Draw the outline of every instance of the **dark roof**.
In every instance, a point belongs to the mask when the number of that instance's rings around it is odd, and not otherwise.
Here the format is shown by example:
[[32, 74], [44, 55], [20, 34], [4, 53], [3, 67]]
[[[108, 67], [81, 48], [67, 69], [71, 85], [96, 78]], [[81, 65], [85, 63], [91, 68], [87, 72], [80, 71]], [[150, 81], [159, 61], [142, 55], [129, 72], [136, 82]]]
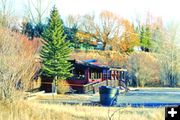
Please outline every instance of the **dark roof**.
[[83, 67], [86, 68], [91, 67], [89, 68], [103, 69], [109, 69], [109, 67], [104, 65], [98, 64], [96, 60], [87, 60], [83, 61], [75, 60], [69, 60], [69, 62], [72, 62], [70, 63], [75, 64]]
[[112, 66], [103, 65], [100, 63], [95, 59], [83, 60], [84, 61], [77, 60], [73, 59], [75, 60], [69, 60], [69, 63], [70, 61], [73, 65], [75, 67], [84, 69], [85, 68], [93, 68], [103, 70], [103, 69], [107, 69], [111, 71], [111, 70], [120, 71], [127, 71], [127, 69], [119, 66], [114, 67]]

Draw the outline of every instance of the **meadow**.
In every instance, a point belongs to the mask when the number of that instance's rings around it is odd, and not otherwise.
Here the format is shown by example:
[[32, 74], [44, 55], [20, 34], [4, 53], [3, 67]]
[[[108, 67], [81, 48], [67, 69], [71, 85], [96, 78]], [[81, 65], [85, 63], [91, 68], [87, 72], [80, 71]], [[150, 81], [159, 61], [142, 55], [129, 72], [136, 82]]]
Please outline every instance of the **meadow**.
[[51, 120], [163, 120], [165, 115], [164, 112], [164, 108], [136, 108], [128, 107], [124, 108], [110, 107], [104, 107], [90, 106], [70, 105], [59, 105], [41, 104], [36, 102], [28, 101], [19, 101], [10, 104], [6, 104], [2, 102], [0, 104], [0, 120]]

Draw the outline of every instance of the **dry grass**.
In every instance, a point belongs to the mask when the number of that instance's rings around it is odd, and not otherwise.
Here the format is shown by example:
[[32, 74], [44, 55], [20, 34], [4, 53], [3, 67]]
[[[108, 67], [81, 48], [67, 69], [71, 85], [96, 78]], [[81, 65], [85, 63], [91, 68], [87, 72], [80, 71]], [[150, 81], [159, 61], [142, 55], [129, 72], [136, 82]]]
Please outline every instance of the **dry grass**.
[[51, 99], [60, 100], [75, 100], [80, 101], [78, 100], [82, 101], [86, 100], [85, 101], [90, 99], [92, 96], [88, 95], [80, 95], [74, 94], [76, 95], [70, 94], [71, 95], [66, 94], [68, 95], [64, 94], [58, 94], [53, 96], [52, 94], [47, 95], [45, 94], [40, 94], [42, 95], [38, 95], [34, 98], [37, 100], [53, 100]]
[[120, 66], [124, 64], [126, 61], [127, 63], [127, 58], [128, 56], [124, 54], [122, 54], [116, 51], [105, 51], [93, 50], [83, 51], [79, 50], [79, 51], [77, 50], [73, 52], [72, 51], [70, 58], [73, 59], [81, 60], [94, 59], [98, 60], [98, 62], [104, 65], [116, 66]]
[[100, 107], [84, 106], [80, 106], [60, 105], [53, 105], [34, 103], [21, 101], [23, 102], [18, 102], [10, 104], [8, 104], [0, 103], [0, 120], [51, 120], [106, 120], [110, 120], [108, 116], [112, 114], [115, 111], [117, 111], [111, 119], [112, 120], [163, 120], [164, 118], [164, 109], [162, 108], [154, 109], [156, 108], [114, 108]]

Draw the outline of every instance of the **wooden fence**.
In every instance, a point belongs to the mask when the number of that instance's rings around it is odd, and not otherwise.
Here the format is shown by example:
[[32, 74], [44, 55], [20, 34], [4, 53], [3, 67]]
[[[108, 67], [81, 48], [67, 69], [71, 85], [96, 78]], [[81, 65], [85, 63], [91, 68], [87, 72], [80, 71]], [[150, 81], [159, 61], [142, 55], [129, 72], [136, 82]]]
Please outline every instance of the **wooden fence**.
[[119, 85], [119, 81], [117, 80], [107, 80], [109, 81], [105, 81], [97, 83], [92, 83], [84, 85], [83, 86], [83, 91], [82, 89], [83, 93], [97, 93], [99, 91], [99, 87], [104, 86], [118, 87]]

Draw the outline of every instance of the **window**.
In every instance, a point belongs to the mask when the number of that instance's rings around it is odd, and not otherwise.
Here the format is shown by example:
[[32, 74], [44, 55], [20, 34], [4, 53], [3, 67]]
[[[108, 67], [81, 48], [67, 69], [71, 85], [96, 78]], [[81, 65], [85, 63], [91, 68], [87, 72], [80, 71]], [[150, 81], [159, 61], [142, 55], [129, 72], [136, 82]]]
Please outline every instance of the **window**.
[[101, 78], [101, 74], [100, 76], [101, 72], [95, 69], [94, 71], [94, 69], [92, 70], [91, 68], [90, 73], [90, 79], [100, 79]]
[[69, 80], [85, 80], [85, 70], [83, 69], [75, 69], [72, 71], [73, 75], [70, 79], [69, 77]]

